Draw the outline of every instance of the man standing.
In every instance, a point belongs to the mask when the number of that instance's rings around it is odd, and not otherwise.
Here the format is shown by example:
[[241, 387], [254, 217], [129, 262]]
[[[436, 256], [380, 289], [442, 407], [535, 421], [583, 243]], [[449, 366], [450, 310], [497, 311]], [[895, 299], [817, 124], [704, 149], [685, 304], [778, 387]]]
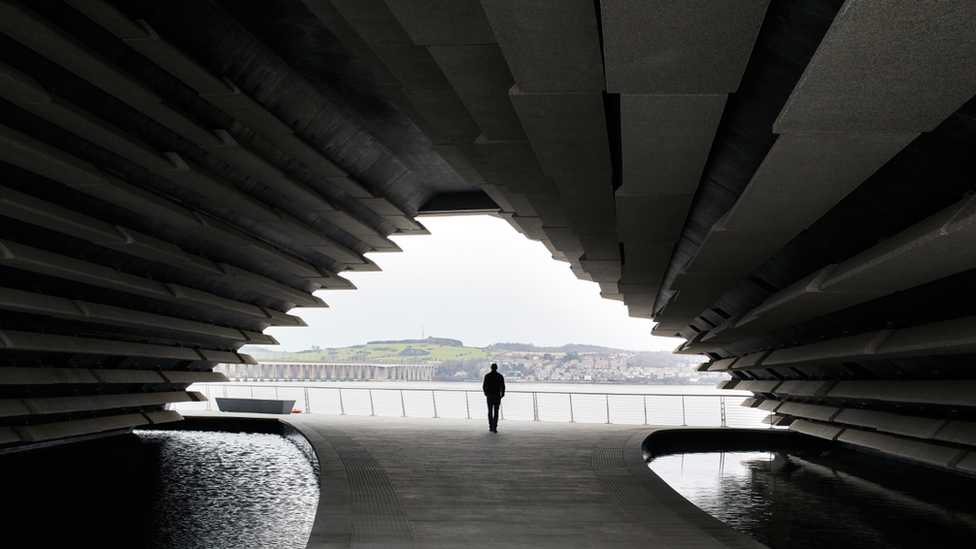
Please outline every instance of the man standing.
[[505, 392], [505, 385], [503, 376], [497, 372], [497, 364], [492, 363], [491, 366], [491, 371], [485, 376], [483, 384], [483, 390], [487, 399], [489, 430], [496, 433], [501, 400]]

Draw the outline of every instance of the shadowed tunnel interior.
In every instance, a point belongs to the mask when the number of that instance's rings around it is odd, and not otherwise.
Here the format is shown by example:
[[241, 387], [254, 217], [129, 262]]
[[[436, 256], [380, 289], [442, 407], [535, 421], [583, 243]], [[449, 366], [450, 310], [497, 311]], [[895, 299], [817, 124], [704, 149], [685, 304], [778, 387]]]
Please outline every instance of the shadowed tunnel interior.
[[255, 363], [237, 350], [244, 344], [274, 345], [265, 328], [303, 325], [298, 308], [327, 306], [328, 290], [355, 289], [342, 273], [380, 270], [382, 253], [400, 251], [389, 236], [427, 233], [417, 215], [479, 213], [501, 217], [611, 299], [623, 301], [631, 316], [657, 320], [653, 334], [685, 338], [676, 352], [702, 355], [702, 370], [730, 374], [723, 387], [753, 391], [749, 404], [774, 413], [772, 421], [801, 433], [961, 472], [976, 473], [976, 194], [976, 47], [973, 3], [846, 0], [746, 0], [730, 3], [647, 0], [282, 0], [274, 1], [0, 0], [0, 450], [182, 419], [166, 404], [203, 399], [189, 384], [226, 379], [214, 366]]

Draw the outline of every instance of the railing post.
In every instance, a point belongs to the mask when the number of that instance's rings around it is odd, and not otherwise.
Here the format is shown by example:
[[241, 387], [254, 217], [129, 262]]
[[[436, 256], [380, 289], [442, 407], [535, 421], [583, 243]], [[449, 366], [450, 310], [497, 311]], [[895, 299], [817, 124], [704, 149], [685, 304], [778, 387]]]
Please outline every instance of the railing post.
[[611, 424], [610, 412], [609, 403], [609, 393], [606, 393], [605, 396], [606, 400], [607, 424]]
[[372, 389], [368, 389], [370, 399], [371, 411], [371, 416], [375, 416], [375, 409], [374, 405]]
[[469, 395], [468, 391], [465, 391], [465, 397], [467, 413], [467, 419], [471, 419], [470, 410]]
[[279, 399], [278, 387], [276, 384], [275, 389], [275, 398], [276, 400]]
[[250, 398], [254, 398], [254, 394], [253, 387], [254, 386], [249, 387], [250, 397]]
[[345, 415], [344, 409], [344, 405], [341, 390], [339, 387], [338, 392], [340, 404], [340, 410], [341, 414], [339, 415]]
[[647, 395], [643, 395], [644, 418], [644, 425], [648, 425], [647, 416], [647, 404], [646, 399]]
[[222, 386], [223, 392], [223, 397], [226, 398], [227, 398], [227, 386], [225, 385]]
[[569, 396], [570, 412], [571, 417], [570, 421], [571, 423], [575, 423], [574, 418], [573, 403], [572, 398], [572, 393], [568, 393]]
[[211, 393], [211, 389], [209, 385], [206, 386], [207, 405], [206, 409], [207, 411], [211, 411], [211, 404], [212, 400]]
[[405, 402], [402, 389], [399, 390], [399, 391], [401, 399], [402, 411], [402, 417], [407, 417], [406, 411], [405, 408]]
[[438, 418], [436, 403], [435, 391], [432, 389], [431, 391], [433, 408], [434, 412], [434, 418]]
[[304, 387], [305, 405], [305, 413], [311, 413], [309, 394], [308, 387], [306, 387], [308, 386]]
[[533, 391], [532, 395], [533, 401], [533, 407], [534, 421], [539, 421], [539, 413], [538, 406], [537, 393]]
[[685, 396], [683, 395], [681, 396], [682, 418], [682, 426], [687, 426], [686, 418], [685, 401]]
[[725, 401], [724, 396], [720, 396], [720, 406], [721, 426], [726, 428], [726, 414]]

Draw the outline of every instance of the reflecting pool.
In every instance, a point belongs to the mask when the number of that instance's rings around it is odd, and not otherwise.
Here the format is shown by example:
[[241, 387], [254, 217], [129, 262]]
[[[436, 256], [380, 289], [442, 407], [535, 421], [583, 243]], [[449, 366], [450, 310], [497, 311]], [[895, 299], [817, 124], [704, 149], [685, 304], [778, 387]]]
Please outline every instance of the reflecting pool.
[[202, 547], [304, 548], [310, 534], [319, 495], [317, 479], [308, 460], [296, 447], [279, 435], [180, 431], [136, 431], [145, 446], [158, 448], [157, 498], [153, 508], [155, 532], [151, 546], [168, 549]]
[[0, 456], [0, 482], [3, 487], [0, 546], [6, 546], [6, 533], [16, 532], [24, 547], [108, 547], [176, 549], [205, 548], [304, 548], [310, 534], [319, 497], [318, 479], [312, 464], [300, 448], [282, 436], [271, 434], [183, 431], [137, 431], [132, 434]]
[[834, 449], [826, 453], [800, 451], [691, 453], [660, 456], [649, 463], [650, 468], [680, 494], [703, 510], [773, 549], [926, 548], [948, 544], [971, 547], [976, 541], [976, 504], [972, 495], [976, 489], [976, 480], [842, 449]]

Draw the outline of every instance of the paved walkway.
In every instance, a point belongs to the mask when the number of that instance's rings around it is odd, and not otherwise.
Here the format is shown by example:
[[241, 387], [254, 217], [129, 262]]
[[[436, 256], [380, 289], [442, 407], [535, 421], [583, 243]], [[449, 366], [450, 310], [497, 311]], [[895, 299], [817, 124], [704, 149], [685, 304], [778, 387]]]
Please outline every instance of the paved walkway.
[[322, 496], [308, 548], [532, 548], [606, 547], [611, 548], [763, 548], [758, 543], [730, 529], [681, 498], [646, 467], [641, 454], [641, 443], [654, 429], [646, 427], [507, 421], [500, 423], [498, 434], [488, 432], [486, 424], [473, 420], [394, 418], [311, 415], [285, 417], [311, 441], [320, 460]]

